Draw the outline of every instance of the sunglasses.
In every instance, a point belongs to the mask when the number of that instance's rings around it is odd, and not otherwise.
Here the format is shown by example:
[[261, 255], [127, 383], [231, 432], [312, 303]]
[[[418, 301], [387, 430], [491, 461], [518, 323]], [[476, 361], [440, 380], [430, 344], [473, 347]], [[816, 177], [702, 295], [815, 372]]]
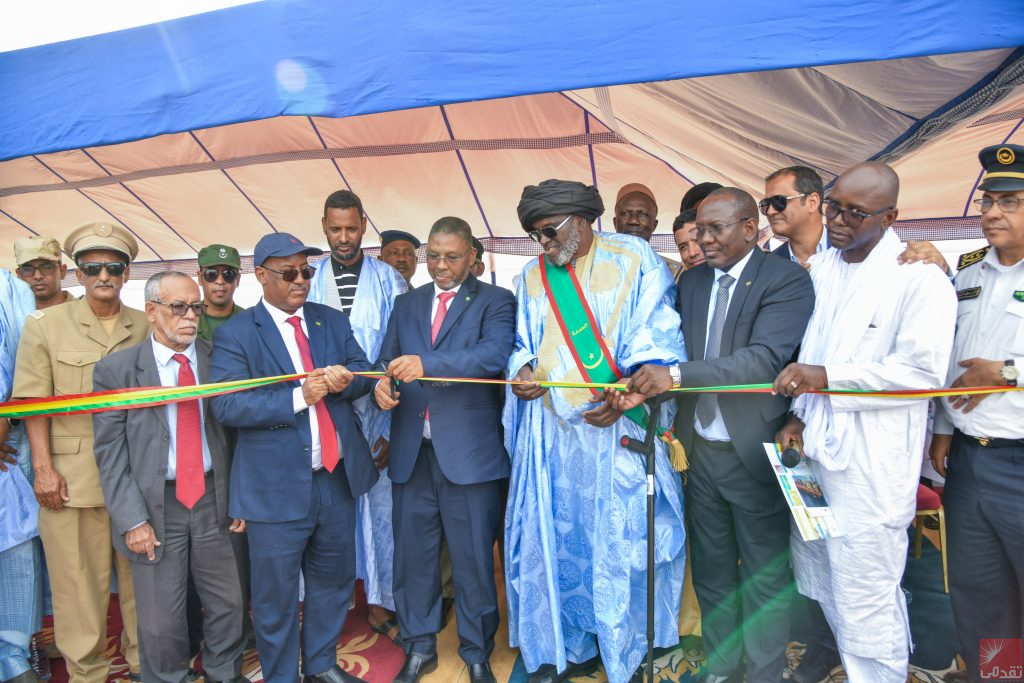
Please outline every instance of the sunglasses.
[[127, 265], [122, 262], [84, 262], [77, 265], [84, 275], [90, 277], [95, 277], [99, 275], [104, 268], [111, 277], [119, 277], [123, 275], [127, 269]]
[[539, 243], [542, 236], [553, 240], [557, 235], [558, 231], [572, 218], [572, 215], [568, 215], [557, 227], [546, 226], [540, 229], [530, 230], [527, 231], [528, 236], [534, 241]]
[[190, 309], [196, 317], [200, 317], [206, 310], [206, 304], [201, 302], [193, 304], [181, 303], [168, 303], [158, 300], [152, 300], [152, 302], [161, 305], [166, 306], [170, 309], [172, 314], [179, 317], [184, 317]]
[[823, 203], [824, 209], [824, 214], [829, 221], [833, 221], [842, 213], [844, 223], [850, 228], [855, 229], [859, 227], [865, 219], [877, 216], [885, 213], [893, 209], [893, 207], [886, 207], [873, 212], [867, 213], [858, 209], [841, 207], [836, 200], [827, 200]]
[[17, 271], [22, 277], [29, 278], [33, 277], [37, 270], [44, 275], [51, 275], [56, 269], [58, 264], [50, 262], [45, 262], [38, 265], [25, 264], [25, 265], [18, 266]]
[[282, 271], [275, 270], [264, 266], [260, 266], [264, 269], [281, 275], [282, 280], [289, 283], [293, 282], [301, 275], [304, 280], [308, 281], [312, 279], [316, 271], [315, 267], [307, 265], [297, 269], [290, 269]]
[[761, 213], [767, 215], [769, 208], [773, 208], [777, 212], [781, 212], [786, 209], [789, 200], [799, 198], [806, 197], [809, 193], [804, 193], [791, 196], [777, 195], [764, 198], [758, 204]]
[[202, 275], [204, 280], [209, 283], [215, 283], [219, 277], [223, 277], [224, 282], [229, 284], [235, 281], [239, 273], [237, 269], [229, 267], [220, 269], [216, 268], [208, 268], [204, 269]]

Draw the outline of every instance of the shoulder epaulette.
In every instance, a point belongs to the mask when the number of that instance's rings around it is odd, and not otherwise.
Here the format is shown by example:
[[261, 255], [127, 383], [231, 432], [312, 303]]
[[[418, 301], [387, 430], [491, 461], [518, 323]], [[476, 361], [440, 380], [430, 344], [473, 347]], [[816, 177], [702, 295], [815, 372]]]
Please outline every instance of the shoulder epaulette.
[[43, 318], [45, 316], [45, 312], [42, 310], [38, 310], [38, 309], [31, 312], [30, 315], [34, 318], [38, 320]]
[[986, 246], [980, 249], [963, 254], [959, 258], [957, 264], [957, 269], [959, 270], [975, 264], [983, 260], [985, 256], [991, 247], [990, 246]]

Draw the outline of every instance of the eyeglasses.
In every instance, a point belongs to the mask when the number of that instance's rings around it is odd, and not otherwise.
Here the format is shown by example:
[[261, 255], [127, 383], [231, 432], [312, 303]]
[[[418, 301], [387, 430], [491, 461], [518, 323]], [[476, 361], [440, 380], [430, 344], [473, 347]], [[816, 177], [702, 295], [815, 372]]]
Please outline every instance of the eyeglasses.
[[290, 269], [283, 271], [275, 270], [265, 266], [260, 266], [265, 270], [281, 275], [283, 281], [290, 283], [294, 282], [300, 274], [304, 280], [308, 281], [312, 279], [316, 271], [316, 267], [306, 265], [298, 269]]
[[568, 215], [557, 227], [546, 226], [540, 229], [530, 230], [527, 231], [528, 236], [534, 241], [539, 243], [542, 236], [553, 240], [557, 235], [558, 231], [572, 218], [572, 215]]
[[17, 271], [22, 277], [29, 278], [33, 277], [37, 270], [44, 275], [51, 275], [56, 269], [58, 265], [57, 263], [49, 262], [44, 262], [38, 265], [27, 264], [18, 266]]
[[111, 277], [119, 277], [123, 275], [127, 269], [127, 265], [122, 262], [84, 262], [78, 264], [78, 268], [83, 272], [85, 276], [92, 277], [97, 277], [104, 268]]
[[151, 300], [154, 303], [168, 307], [173, 315], [180, 317], [185, 317], [190, 309], [196, 317], [200, 317], [206, 311], [206, 304], [202, 302], [193, 304], [181, 303], [168, 303], [158, 300]]
[[891, 210], [894, 207], [887, 207], [868, 213], [862, 211], [857, 209], [841, 207], [836, 200], [826, 200], [823, 204], [826, 218], [830, 221], [834, 220], [842, 213], [844, 223], [849, 227], [855, 229], [859, 227], [865, 219], [880, 215]]
[[215, 283], [219, 276], [223, 278], [225, 283], [229, 284], [235, 281], [238, 275], [238, 270], [230, 267], [220, 269], [216, 268], [210, 268], [204, 269], [202, 275], [204, 280], [209, 283]]
[[708, 231], [714, 236], [719, 236], [723, 233], [725, 229], [733, 225], [747, 221], [752, 219], [752, 217], [745, 217], [728, 223], [722, 224], [703, 225], [697, 224], [695, 228], [696, 236], [699, 238], [703, 237]]
[[1019, 209], [1022, 202], [1022, 197], [1006, 195], [999, 197], [996, 201], [989, 197], [974, 200], [974, 204], [981, 214], [987, 213], [994, 205], [998, 205], [1001, 212], [1006, 213], [1014, 213]]
[[794, 199], [808, 196], [809, 192], [790, 196], [776, 195], [764, 198], [758, 204], [760, 212], [767, 216], [769, 208], [773, 208], [777, 212], [783, 212], [787, 207], [788, 201]]
[[444, 255], [444, 256], [427, 252], [424, 259], [428, 262], [435, 263], [443, 259], [449, 264], [454, 265], [466, 257], [468, 253], [457, 256], [453, 255]]

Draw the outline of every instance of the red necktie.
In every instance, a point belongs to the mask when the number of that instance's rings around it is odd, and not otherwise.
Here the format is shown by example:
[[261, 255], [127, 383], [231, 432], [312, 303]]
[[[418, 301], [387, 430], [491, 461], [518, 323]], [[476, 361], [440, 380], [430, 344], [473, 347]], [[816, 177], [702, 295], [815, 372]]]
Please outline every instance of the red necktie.
[[438, 295], [438, 303], [431, 326], [431, 339], [432, 343], [436, 341], [437, 337], [442, 325], [447, 312], [448, 304], [455, 295], [455, 292], [443, 292]]
[[[179, 402], [177, 408], [176, 443], [176, 499], [191, 510], [205, 492], [205, 487], [202, 448], [202, 434], [199, 410], [199, 399]], [[196, 385], [196, 379], [188, 359], [185, 355], [178, 353], [173, 355], [173, 359], [179, 363], [178, 386]]]
[[[340, 459], [335, 426], [325, 403], [321, 400], [316, 403], [314, 407], [316, 412], [321, 445], [322, 463], [329, 472], [333, 472]], [[305, 372], [309, 372], [315, 369], [307, 336], [302, 330], [301, 319], [297, 316], [292, 316], [285, 320], [294, 327], [295, 338]]]

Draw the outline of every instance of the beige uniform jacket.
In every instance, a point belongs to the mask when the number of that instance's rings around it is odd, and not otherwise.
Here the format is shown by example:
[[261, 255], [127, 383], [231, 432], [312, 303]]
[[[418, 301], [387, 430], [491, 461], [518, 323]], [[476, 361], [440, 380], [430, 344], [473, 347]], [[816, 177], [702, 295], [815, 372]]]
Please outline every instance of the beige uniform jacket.
[[[26, 320], [18, 350], [12, 396], [17, 399], [56, 396], [92, 391], [92, 375], [95, 363], [112, 352], [138, 344], [149, 335], [149, 324], [143, 312], [122, 305], [113, 333], [109, 337], [84, 298], [34, 312]], [[92, 415], [82, 415], [52, 417], [50, 421], [50, 444], [53, 466], [68, 482], [69, 507], [96, 507], [105, 505], [93, 450]]]

